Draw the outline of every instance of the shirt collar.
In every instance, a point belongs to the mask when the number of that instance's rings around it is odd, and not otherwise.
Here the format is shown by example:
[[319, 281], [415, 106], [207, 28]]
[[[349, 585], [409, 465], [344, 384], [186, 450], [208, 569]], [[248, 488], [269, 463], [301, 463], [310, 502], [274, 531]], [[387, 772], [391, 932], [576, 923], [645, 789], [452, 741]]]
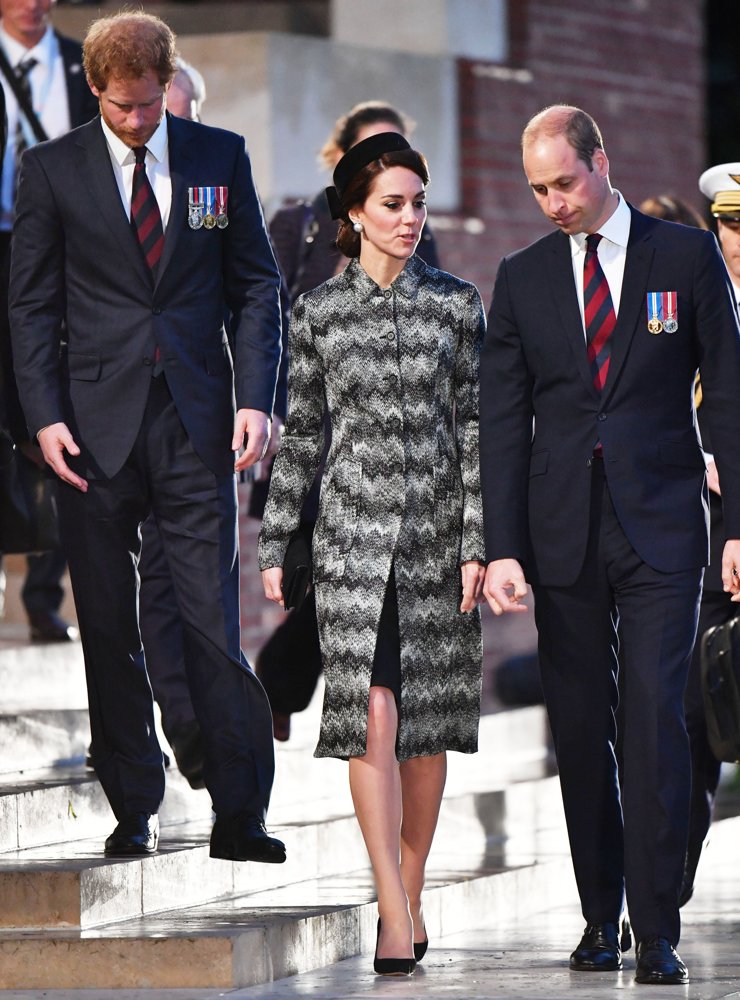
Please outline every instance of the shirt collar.
[[416, 296], [422, 279], [426, 269], [426, 265], [415, 253], [407, 261], [403, 269], [391, 284], [390, 289], [383, 289], [369, 276], [360, 263], [358, 258], [353, 258], [347, 266], [344, 272], [346, 278], [355, 294], [362, 298], [383, 297], [385, 292], [390, 291], [397, 292], [407, 298], [412, 299]]
[[22, 44], [8, 34], [0, 21], [0, 42], [8, 57], [9, 62], [14, 67], [28, 58], [33, 57], [40, 64], [51, 66], [58, 47], [56, 37], [52, 28], [48, 26], [44, 34], [38, 43], [30, 49], [26, 49]]
[[[101, 116], [100, 120], [103, 131], [112, 154], [117, 163], [122, 166], [135, 162], [135, 155], [131, 147], [125, 144], [112, 130]], [[146, 144], [147, 151], [160, 163], [166, 159], [168, 147], [168, 141], [166, 117], [164, 115], [156, 130]]]
[[[631, 222], [631, 212], [620, 192], [615, 189], [618, 199], [617, 207], [609, 218], [598, 230], [604, 239], [622, 248], [627, 249]], [[583, 232], [570, 236], [571, 249], [572, 257], [584, 250], [587, 234]]]

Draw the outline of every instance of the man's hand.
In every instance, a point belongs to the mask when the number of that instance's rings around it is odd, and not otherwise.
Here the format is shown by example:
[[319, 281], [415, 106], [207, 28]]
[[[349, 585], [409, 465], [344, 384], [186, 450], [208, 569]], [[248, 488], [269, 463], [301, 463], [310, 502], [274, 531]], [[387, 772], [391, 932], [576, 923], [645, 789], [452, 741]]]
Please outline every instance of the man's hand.
[[52, 468], [59, 478], [84, 493], [88, 491], [88, 483], [69, 468], [64, 458], [65, 451], [74, 456], [80, 455], [80, 450], [65, 423], [59, 422], [43, 428], [38, 434], [38, 440], [46, 463]]
[[724, 546], [722, 562], [722, 574], [723, 590], [733, 595], [731, 599], [732, 602], [740, 603], [740, 539], [728, 539]]
[[245, 445], [244, 453], [237, 457], [234, 468], [236, 472], [242, 471], [260, 461], [265, 455], [269, 444], [270, 432], [270, 417], [263, 411], [245, 408], [237, 411], [235, 419], [234, 432], [231, 446], [233, 451], [237, 451]]
[[485, 572], [484, 567], [478, 561], [469, 561], [461, 564], [462, 590], [462, 602], [460, 606], [460, 612], [469, 612], [474, 610], [482, 600], [482, 588]]
[[284, 601], [281, 586], [282, 588], [283, 571], [282, 567], [276, 566], [262, 571], [262, 577], [265, 596], [270, 600], [284, 607]]
[[498, 616], [506, 612], [521, 612], [529, 610], [521, 601], [527, 594], [527, 584], [521, 567], [518, 560], [508, 558], [493, 561], [487, 566], [483, 590], [483, 594], [494, 614]]
[[715, 462], [711, 461], [706, 465], [707, 484], [709, 489], [719, 495], [721, 495], [718, 472]]

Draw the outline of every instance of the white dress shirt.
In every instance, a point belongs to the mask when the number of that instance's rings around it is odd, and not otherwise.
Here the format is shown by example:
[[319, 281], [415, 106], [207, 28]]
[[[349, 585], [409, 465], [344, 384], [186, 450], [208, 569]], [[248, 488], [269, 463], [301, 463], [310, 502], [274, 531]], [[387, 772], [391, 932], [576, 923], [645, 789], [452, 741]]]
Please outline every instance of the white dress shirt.
[[[147, 175], [154, 192], [161, 214], [163, 230], [166, 229], [171, 207], [172, 192], [168, 150], [168, 136], [166, 119], [163, 115], [162, 120], [146, 145], [147, 150], [145, 160]], [[101, 124], [107, 143], [113, 169], [126, 217], [130, 219], [131, 207], [131, 198], [135, 158], [133, 150], [117, 137], [101, 117]]]
[[[55, 138], [69, 132], [71, 123], [64, 65], [57, 37], [49, 26], [37, 45], [29, 50], [7, 34], [0, 23], [0, 42], [13, 68], [31, 57], [37, 61], [28, 75], [34, 109], [48, 137]], [[3, 73], [0, 77], [5, 93], [8, 128], [8, 140], [3, 164], [0, 197], [2, 213], [0, 229], [11, 230], [14, 215], [15, 175], [15, 143], [19, 112], [17, 100]], [[37, 141], [30, 128], [22, 117], [27, 146], [34, 145]]]
[[[615, 314], [618, 316], [631, 221], [631, 213], [620, 193], [616, 191], [619, 198], [617, 206], [612, 215], [598, 230], [602, 237], [598, 247], [598, 257], [609, 287]], [[586, 335], [585, 331], [583, 277], [586, 249], [586, 232], [570, 236], [574, 276], [582, 322], [584, 326], [584, 340]]]

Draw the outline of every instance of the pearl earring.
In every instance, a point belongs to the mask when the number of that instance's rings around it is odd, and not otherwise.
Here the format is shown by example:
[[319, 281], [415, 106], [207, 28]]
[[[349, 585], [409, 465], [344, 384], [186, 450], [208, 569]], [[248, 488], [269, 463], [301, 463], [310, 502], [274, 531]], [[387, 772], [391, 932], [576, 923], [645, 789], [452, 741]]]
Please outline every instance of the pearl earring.
[[358, 234], [363, 232], [363, 226], [361, 222], [357, 221], [353, 223], [353, 230]]

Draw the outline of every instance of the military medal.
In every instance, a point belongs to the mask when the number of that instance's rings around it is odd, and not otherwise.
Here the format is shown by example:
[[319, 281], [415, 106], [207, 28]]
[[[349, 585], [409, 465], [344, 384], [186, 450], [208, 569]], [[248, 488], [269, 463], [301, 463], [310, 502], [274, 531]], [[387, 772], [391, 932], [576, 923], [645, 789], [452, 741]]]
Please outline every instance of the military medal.
[[647, 298], [647, 308], [648, 318], [647, 327], [649, 332], [654, 335], [660, 334], [663, 330], [663, 323], [660, 317], [662, 313], [662, 296], [656, 292], [649, 292]]
[[225, 229], [229, 223], [227, 212], [228, 192], [228, 187], [224, 186], [220, 186], [216, 188], [216, 225], [221, 229]]
[[665, 303], [664, 308], [664, 313], [663, 328], [667, 333], [671, 334], [676, 332], [678, 328], [677, 315], [677, 292], [665, 292], [663, 294]]
[[190, 228], [196, 230], [202, 228], [204, 223], [203, 218], [203, 213], [204, 205], [201, 194], [202, 189], [197, 187], [190, 187], [188, 190], [189, 198], [188, 221]]
[[216, 225], [216, 220], [214, 212], [215, 189], [212, 187], [207, 187], [203, 189], [205, 193], [204, 198], [205, 196], [206, 213], [203, 220], [204, 226], [208, 229], [213, 229]]

